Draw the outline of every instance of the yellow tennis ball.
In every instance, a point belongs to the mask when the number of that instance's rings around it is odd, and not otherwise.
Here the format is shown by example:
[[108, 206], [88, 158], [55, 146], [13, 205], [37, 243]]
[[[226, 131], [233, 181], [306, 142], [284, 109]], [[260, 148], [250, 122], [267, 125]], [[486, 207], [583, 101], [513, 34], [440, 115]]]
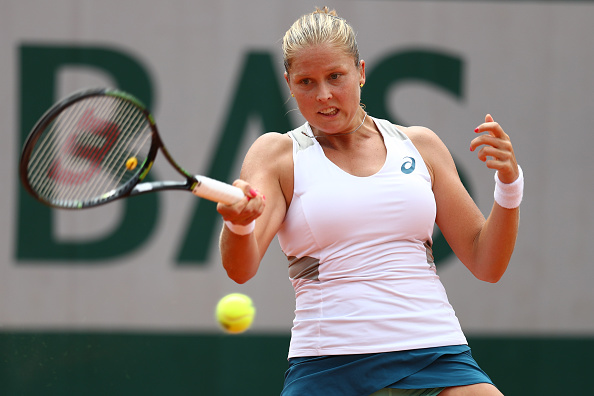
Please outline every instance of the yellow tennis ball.
[[234, 334], [241, 333], [249, 329], [253, 321], [256, 311], [253, 305], [251, 298], [244, 294], [238, 293], [233, 293], [225, 296], [219, 301], [216, 307], [216, 319], [221, 326], [226, 332]]
[[129, 170], [134, 170], [136, 167], [138, 163], [138, 161], [136, 157], [130, 157], [126, 162], [126, 168]]

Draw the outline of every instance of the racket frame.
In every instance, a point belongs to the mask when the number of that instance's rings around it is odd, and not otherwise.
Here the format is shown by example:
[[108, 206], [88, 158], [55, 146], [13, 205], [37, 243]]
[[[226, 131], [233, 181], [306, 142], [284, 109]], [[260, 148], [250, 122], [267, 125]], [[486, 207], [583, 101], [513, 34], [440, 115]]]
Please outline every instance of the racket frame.
[[[139, 195], [150, 192], [169, 190], [183, 190], [192, 192], [200, 197], [205, 195], [198, 191], [204, 181], [207, 186], [213, 183], [223, 188], [232, 187], [230, 193], [238, 200], [242, 196], [236, 187], [201, 176], [192, 175], [179, 165], [173, 158], [163, 143], [158, 131], [155, 120], [152, 115], [140, 100], [125, 92], [116, 89], [104, 88], [95, 88], [77, 92], [56, 103], [38, 120], [25, 141], [20, 160], [19, 171], [22, 184], [27, 191], [40, 202], [51, 207], [63, 209], [80, 209], [97, 206], [122, 198]], [[151, 144], [146, 158], [140, 166], [139, 170], [127, 181], [121, 186], [89, 201], [71, 201], [65, 202], [48, 200], [38, 194], [31, 186], [28, 179], [28, 165], [36, 143], [50, 123], [55, 120], [62, 111], [77, 102], [95, 96], [110, 96], [128, 101], [140, 110], [149, 122], [151, 130]], [[159, 151], [161, 151], [166, 159], [179, 174], [185, 177], [186, 181], [165, 181], [143, 182], [153, 165]]]

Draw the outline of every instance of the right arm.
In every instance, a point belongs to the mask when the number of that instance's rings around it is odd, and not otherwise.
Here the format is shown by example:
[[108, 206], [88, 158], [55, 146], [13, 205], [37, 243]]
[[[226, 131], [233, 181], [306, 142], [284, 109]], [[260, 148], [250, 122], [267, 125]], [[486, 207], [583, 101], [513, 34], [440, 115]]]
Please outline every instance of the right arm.
[[275, 133], [268, 133], [259, 137], [250, 148], [244, 160], [240, 177], [233, 184], [243, 190], [247, 197], [232, 205], [217, 204], [217, 211], [222, 215], [223, 219], [239, 225], [249, 224], [252, 220], [256, 220], [255, 231], [247, 235], [238, 235], [232, 232], [224, 225], [221, 233], [219, 246], [223, 265], [229, 277], [237, 283], [245, 283], [255, 275], [264, 256], [271, 242], [282, 225], [293, 191], [292, 141], [288, 136]]

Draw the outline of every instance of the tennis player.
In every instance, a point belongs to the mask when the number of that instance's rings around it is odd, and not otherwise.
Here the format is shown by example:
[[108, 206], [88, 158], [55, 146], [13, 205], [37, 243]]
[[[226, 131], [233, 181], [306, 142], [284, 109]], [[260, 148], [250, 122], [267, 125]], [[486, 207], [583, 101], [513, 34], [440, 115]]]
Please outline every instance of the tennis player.
[[[489, 114], [475, 130], [469, 147], [495, 174], [494, 204], [486, 220], [462, 184], [449, 151], [436, 134], [427, 128], [398, 126], [368, 114], [360, 104], [361, 89], [365, 83], [365, 62], [360, 59], [353, 28], [333, 11], [324, 8], [299, 18], [286, 33], [282, 42], [286, 83], [307, 123], [285, 134], [267, 133], [258, 138], [247, 153], [239, 180], [234, 182], [249, 198], [232, 205], [219, 204], [217, 209], [225, 221], [220, 244], [223, 265], [231, 279], [242, 284], [254, 276], [267, 249], [276, 234], [287, 258], [289, 276], [295, 290], [296, 306], [283, 396], [451, 395], [502, 395], [475, 361], [436, 271], [431, 248], [433, 227], [436, 223], [459, 259], [480, 281], [497, 282], [506, 270], [515, 245], [524, 180], [508, 136]], [[472, 138], [474, 125], [467, 130]]]

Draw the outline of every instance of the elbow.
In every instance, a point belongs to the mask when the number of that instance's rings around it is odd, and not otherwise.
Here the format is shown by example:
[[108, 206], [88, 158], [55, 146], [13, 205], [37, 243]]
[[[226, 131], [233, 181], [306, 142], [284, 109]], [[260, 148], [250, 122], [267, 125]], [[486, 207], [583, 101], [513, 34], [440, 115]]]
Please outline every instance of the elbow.
[[499, 282], [501, 279], [503, 275], [504, 274], [492, 274], [494, 275], [482, 276], [477, 276], [478, 279], [485, 282], [494, 284]]
[[236, 283], [241, 285], [244, 284], [252, 278], [252, 276], [233, 276], [229, 275], [230, 276], [228, 277]]
[[507, 260], [502, 262], [482, 262], [467, 266], [468, 268], [474, 276], [477, 279], [485, 282], [494, 284], [499, 282], [502, 278], [507, 268], [508, 264]]
[[505, 268], [501, 269], [500, 269], [488, 271], [478, 271], [473, 273], [476, 278], [480, 280], [485, 282], [494, 284], [499, 282], [502, 278], [505, 272]]
[[227, 276], [237, 284], [244, 284], [251, 279], [256, 275], [256, 272], [239, 271], [227, 269], [226, 268]]

